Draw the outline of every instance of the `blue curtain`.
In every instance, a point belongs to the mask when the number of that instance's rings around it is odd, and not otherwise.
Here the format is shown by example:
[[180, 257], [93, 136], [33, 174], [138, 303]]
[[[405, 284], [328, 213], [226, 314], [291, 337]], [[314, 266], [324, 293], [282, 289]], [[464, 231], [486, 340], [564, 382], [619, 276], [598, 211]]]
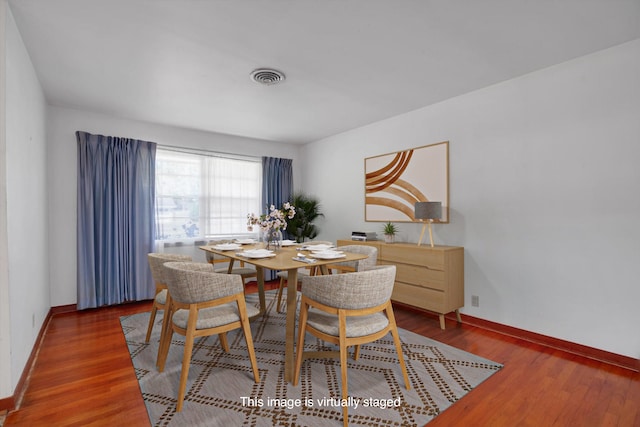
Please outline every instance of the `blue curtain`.
[[123, 138], [95, 135], [76, 131], [78, 153], [77, 210], [77, 308], [83, 309], [153, 298], [155, 291], [146, 255], [153, 250], [155, 237], [154, 214], [155, 186], [155, 161], [156, 143]]
[[277, 208], [281, 207], [283, 203], [290, 201], [293, 194], [293, 182], [292, 159], [287, 159], [267, 157], [262, 157], [262, 201], [267, 206], [273, 204]]
[[[293, 180], [292, 159], [288, 159], [267, 157], [262, 157], [262, 201], [267, 207], [272, 204], [279, 208], [286, 202], [291, 201], [293, 194]], [[275, 272], [265, 272], [265, 279], [270, 280], [275, 278]], [[285, 239], [290, 238], [286, 231], [283, 234]]]

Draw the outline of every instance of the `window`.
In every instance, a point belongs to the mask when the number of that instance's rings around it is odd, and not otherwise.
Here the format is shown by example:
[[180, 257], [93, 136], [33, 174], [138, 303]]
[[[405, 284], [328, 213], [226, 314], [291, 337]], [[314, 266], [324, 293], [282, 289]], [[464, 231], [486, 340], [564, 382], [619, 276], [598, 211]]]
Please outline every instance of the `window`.
[[247, 234], [246, 222], [248, 213], [261, 211], [261, 164], [260, 160], [216, 156], [204, 153], [179, 152], [158, 147], [156, 155], [156, 235], [158, 240], [186, 240], [225, 235], [225, 236]]

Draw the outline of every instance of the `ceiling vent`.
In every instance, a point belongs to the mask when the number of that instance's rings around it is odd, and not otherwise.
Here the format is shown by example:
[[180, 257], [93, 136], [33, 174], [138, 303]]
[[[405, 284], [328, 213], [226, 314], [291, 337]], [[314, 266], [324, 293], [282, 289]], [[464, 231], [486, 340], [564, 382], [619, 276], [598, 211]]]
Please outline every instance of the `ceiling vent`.
[[272, 69], [264, 68], [260, 68], [262, 69], [257, 69], [251, 72], [250, 76], [253, 81], [265, 85], [273, 85], [281, 82], [285, 80], [285, 76], [282, 72]]

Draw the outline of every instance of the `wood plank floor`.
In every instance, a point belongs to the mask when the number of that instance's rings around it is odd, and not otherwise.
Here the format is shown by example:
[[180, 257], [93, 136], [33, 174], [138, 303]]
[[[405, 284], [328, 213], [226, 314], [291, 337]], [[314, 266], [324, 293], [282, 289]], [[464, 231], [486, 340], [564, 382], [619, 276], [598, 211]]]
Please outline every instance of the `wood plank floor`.
[[[447, 319], [447, 330], [440, 330], [437, 317], [398, 307], [395, 311], [399, 326], [502, 364], [505, 367], [429, 423], [429, 427], [452, 426], [498, 427], [529, 426], [640, 426], [640, 374], [635, 372], [472, 326], [459, 324]], [[150, 303], [136, 303], [114, 307], [55, 315], [50, 323], [19, 409], [8, 413], [4, 426], [146, 426], [149, 422], [119, 322], [119, 316], [150, 310]]]

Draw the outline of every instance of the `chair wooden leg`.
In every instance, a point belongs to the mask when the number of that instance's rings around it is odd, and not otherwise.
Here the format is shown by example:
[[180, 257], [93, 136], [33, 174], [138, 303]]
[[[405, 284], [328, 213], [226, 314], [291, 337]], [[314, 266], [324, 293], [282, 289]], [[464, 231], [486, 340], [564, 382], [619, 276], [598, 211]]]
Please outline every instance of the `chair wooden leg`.
[[280, 280], [279, 288], [277, 294], [277, 306], [276, 308], [278, 313], [282, 313], [281, 306], [282, 296], [284, 287], [284, 283], [285, 281], [284, 277], [281, 277]]
[[255, 383], [259, 383], [260, 381], [259, 374], [253, 341], [245, 303], [244, 300], [239, 300], [238, 303], [239, 314], [240, 314], [242, 328], [244, 333], [250, 360], [254, 377]]
[[194, 341], [194, 336], [197, 320], [197, 309], [193, 306], [190, 310], [185, 339], [184, 350], [180, 380], [176, 408], [176, 412], [180, 412], [182, 409], [185, 395], [192, 352]]
[[222, 348], [224, 352], [229, 353], [229, 346], [226, 333], [221, 333], [217, 336], [219, 336], [219, 340]]
[[389, 320], [391, 331], [393, 337], [396, 350], [405, 383], [406, 389], [409, 390], [411, 389], [411, 385], [408, 376], [405, 361], [403, 355], [402, 349], [402, 345], [400, 340], [395, 319], [390, 302], [387, 309], [387, 316]]
[[308, 313], [308, 306], [303, 300], [301, 304], [300, 310], [299, 321], [299, 332], [297, 349], [296, 354], [296, 361], [294, 369], [293, 387], [297, 385], [300, 375], [301, 366], [303, 357], [304, 343], [305, 338], [307, 321]]
[[145, 340], [145, 344], [149, 342], [152, 331], [154, 324], [158, 308], [155, 301], [151, 311], [150, 316], [148, 327]]
[[161, 373], [163, 371], [169, 347], [171, 342], [173, 330], [171, 324], [172, 320], [171, 320], [173, 312], [172, 302], [169, 294], [167, 294], [167, 299], [165, 305], [162, 325], [156, 365]]
[[158, 354], [157, 367], [159, 372], [163, 372], [166, 362], [173, 334], [173, 330], [172, 326], [169, 326], [166, 331], [162, 338], [161, 343]]
[[359, 359], [360, 349], [360, 345], [355, 345], [354, 347], [354, 351], [353, 358], [354, 360], [358, 360]]
[[[342, 399], [347, 400], [348, 398], [347, 366], [348, 350], [346, 343], [346, 318], [343, 313], [339, 313], [339, 323], [340, 345], [339, 343], [340, 359], [341, 376], [342, 386]], [[348, 427], [348, 409], [347, 405], [343, 405], [343, 426]]]

